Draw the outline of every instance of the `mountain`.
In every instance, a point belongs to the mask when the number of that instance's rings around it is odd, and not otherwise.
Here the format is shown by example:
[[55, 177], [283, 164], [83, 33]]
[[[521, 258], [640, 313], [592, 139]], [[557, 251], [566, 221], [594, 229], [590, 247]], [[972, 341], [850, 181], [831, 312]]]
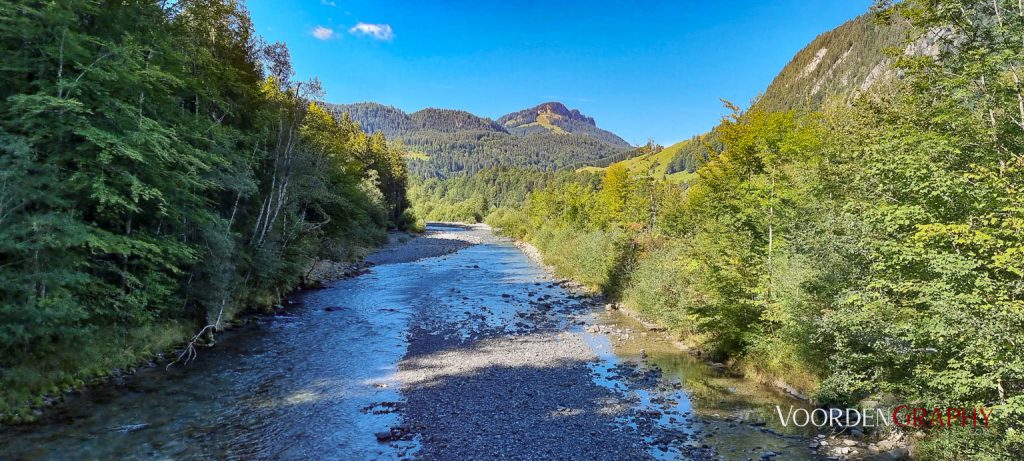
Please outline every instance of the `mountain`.
[[903, 48], [908, 30], [903, 21], [880, 22], [875, 14], [869, 13], [856, 18], [816, 37], [812, 42], [796, 54], [775, 78], [755, 104], [759, 108], [771, 111], [795, 109], [812, 111], [819, 109], [826, 100], [833, 99], [848, 102], [880, 80], [892, 75], [890, 68], [892, 60], [887, 50]]
[[428, 108], [412, 113], [410, 118], [420, 130], [426, 130], [444, 133], [454, 133], [464, 131], [486, 131], [504, 133], [508, 133], [502, 126], [487, 118], [482, 118], [465, 111], [457, 110]]
[[597, 128], [595, 120], [556, 102], [551, 102], [506, 115], [496, 121], [459, 110], [428, 108], [409, 114], [397, 108], [376, 103], [324, 104], [328, 109], [338, 115], [347, 114], [369, 132], [381, 132], [388, 138], [402, 142], [415, 153], [407, 158], [411, 173], [423, 177], [445, 177], [464, 172], [471, 173], [486, 168], [504, 166], [533, 167], [544, 170], [573, 168], [611, 158], [627, 158], [632, 149], [627, 142], [610, 132]]
[[625, 147], [630, 147], [629, 143], [613, 133], [596, 127], [595, 119], [582, 114], [577, 110], [570, 110], [559, 102], [547, 102], [534, 107], [505, 115], [498, 119], [497, 123], [513, 134], [524, 135], [539, 133], [572, 134], [583, 134], [616, 146]]
[[347, 113], [353, 120], [357, 121], [364, 130], [370, 133], [382, 132], [388, 139], [394, 139], [400, 136], [418, 130], [417, 125], [408, 114], [397, 108], [375, 103], [357, 103], [344, 105], [325, 103], [326, 108], [337, 115]]
[[[877, 20], [877, 15], [870, 13], [856, 18], [816, 37], [813, 41], [797, 53], [774, 79], [762, 95], [753, 104], [753, 108], [770, 111], [792, 110], [813, 111], [821, 109], [826, 101], [850, 102], [858, 95], [877, 83], [895, 75], [891, 67], [893, 60], [889, 51], [895, 49], [910, 54], [934, 53], [935, 39], [929, 36], [904, 48], [908, 29], [904, 22], [898, 19], [884, 23]], [[647, 152], [621, 161], [634, 174], [648, 175], [684, 183], [702, 162], [721, 149], [716, 130], [707, 133], [672, 145], [659, 152]], [[588, 171], [601, 171], [608, 163], [596, 162], [582, 169]]]

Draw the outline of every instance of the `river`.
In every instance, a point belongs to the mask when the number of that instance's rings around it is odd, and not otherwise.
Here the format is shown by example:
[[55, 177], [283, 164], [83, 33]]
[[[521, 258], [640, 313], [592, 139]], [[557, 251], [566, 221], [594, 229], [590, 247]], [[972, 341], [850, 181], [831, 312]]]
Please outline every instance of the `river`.
[[[368, 273], [295, 295], [284, 314], [253, 318], [249, 325], [221, 335], [219, 343], [186, 365], [143, 369], [122, 383], [90, 387], [48, 410], [39, 423], [5, 428], [0, 436], [0, 460], [105, 459], [530, 459], [815, 459], [806, 435], [778, 425], [774, 406], [803, 405], [798, 401], [719, 371], [679, 350], [665, 333], [651, 330], [552, 277], [509, 242], [480, 227], [430, 225], [425, 236], [392, 245]], [[480, 242], [449, 254], [418, 259], [425, 247], [435, 248], [451, 236]]]

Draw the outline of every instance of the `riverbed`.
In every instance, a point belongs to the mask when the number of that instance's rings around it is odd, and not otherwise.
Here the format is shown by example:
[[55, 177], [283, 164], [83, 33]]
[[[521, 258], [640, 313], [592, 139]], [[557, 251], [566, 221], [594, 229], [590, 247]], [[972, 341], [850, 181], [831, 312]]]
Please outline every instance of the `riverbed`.
[[800, 401], [720, 371], [678, 349], [667, 333], [650, 329], [547, 273], [512, 244], [483, 227], [431, 224], [423, 237], [396, 240], [368, 259], [373, 265], [362, 275], [330, 283], [326, 288], [297, 293], [283, 312], [253, 319], [187, 364], [144, 369], [120, 383], [92, 387], [47, 410], [40, 423], [3, 429], [0, 439], [0, 460], [87, 459], [382, 459], [756, 459], [799, 460], [816, 458], [808, 445], [810, 434], [779, 426], [774, 407], [803, 406]]

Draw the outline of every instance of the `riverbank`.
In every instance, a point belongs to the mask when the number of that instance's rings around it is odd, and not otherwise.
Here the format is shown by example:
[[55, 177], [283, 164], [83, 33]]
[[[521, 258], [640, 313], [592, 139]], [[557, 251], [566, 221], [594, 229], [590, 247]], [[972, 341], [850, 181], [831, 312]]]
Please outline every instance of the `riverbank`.
[[[195, 332], [191, 324], [179, 322], [166, 322], [138, 329], [98, 332], [94, 336], [108, 340], [87, 344], [78, 344], [26, 360], [22, 366], [3, 370], [3, 404], [0, 408], [0, 424], [18, 424], [31, 423], [45, 416], [47, 409], [63, 402], [91, 386], [124, 386], [139, 370], [167, 366], [179, 358]], [[297, 290], [323, 288], [335, 282], [364, 274], [374, 265], [413, 261], [450, 254], [480, 242], [480, 238], [446, 230], [471, 229], [475, 226], [456, 223], [440, 223], [440, 229], [425, 234], [397, 231], [388, 233], [388, 242], [378, 248], [355, 251], [361, 257], [355, 261], [318, 260], [313, 262], [293, 291], [272, 309], [274, 314], [285, 314]], [[249, 324], [268, 312], [249, 309], [221, 319], [219, 334]], [[107, 341], [111, 338], [120, 338], [115, 341]]]
[[[586, 290], [604, 305], [605, 311], [613, 311], [630, 318], [642, 325], [648, 331], [667, 331], [671, 333], [670, 341], [679, 352], [694, 356], [714, 368], [754, 382], [781, 394], [807, 402], [814, 388], [806, 386], [799, 389], [786, 382], [791, 377], [743, 358], [732, 358], [726, 363], [714, 362], [700, 348], [686, 344], [685, 333], [642, 313], [626, 303], [607, 299], [598, 287], [571, 282], [576, 286]], [[817, 454], [836, 459], [903, 459], [910, 456], [913, 447], [909, 435], [895, 431], [886, 431], [870, 435], [859, 430], [817, 435], [807, 444]], [[560, 274], [560, 268], [545, 263], [544, 252], [524, 239], [513, 239], [515, 246], [554, 277]]]
[[582, 294], [575, 285], [550, 276], [505, 239], [491, 237], [485, 228], [431, 228], [462, 235], [458, 242], [396, 241], [366, 273], [295, 294], [277, 315], [258, 316], [185, 366], [145, 369], [119, 386], [96, 386], [60, 405], [41, 423], [10, 428], [0, 435], [5, 459], [58, 459], [63, 452], [90, 459], [170, 459], [246, 458], [255, 459], [449, 459], [453, 458], [560, 459], [585, 457], [608, 460], [681, 458], [743, 460], [749, 458], [803, 460], [811, 457], [808, 441], [798, 433], [783, 433], [761, 409], [774, 398], [684, 356], [662, 341], [661, 334], [608, 317], [599, 299]]
[[[0, 374], [0, 423], [5, 425], [31, 423], [45, 416], [48, 409], [65, 401], [91, 386], [121, 386], [141, 369], [167, 366], [180, 358], [195, 334], [194, 325], [187, 321], [170, 320], [138, 328], [97, 331], [92, 336], [96, 341], [78, 342], [40, 354], [31, 353], [17, 366], [2, 370]], [[332, 282], [364, 273], [367, 267], [365, 255], [373, 253], [373, 248], [352, 251], [362, 255], [355, 261], [316, 260], [290, 291], [324, 287]], [[249, 323], [254, 316], [266, 315], [267, 310], [248, 308], [234, 314], [225, 313], [216, 332], [218, 336], [227, 331]], [[399, 239], [408, 240], [419, 235], [405, 232], [391, 232], [388, 243], [381, 248], [396, 244]], [[290, 294], [278, 304], [266, 307], [277, 313], [284, 313]]]
[[388, 244], [367, 256], [365, 262], [369, 265], [392, 264], [416, 261], [422, 259], [447, 255], [482, 242], [482, 237], [473, 233], [472, 231], [486, 232], [490, 227], [483, 224], [474, 225], [457, 223], [431, 222], [429, 231], [422, 234], [393, 234]]

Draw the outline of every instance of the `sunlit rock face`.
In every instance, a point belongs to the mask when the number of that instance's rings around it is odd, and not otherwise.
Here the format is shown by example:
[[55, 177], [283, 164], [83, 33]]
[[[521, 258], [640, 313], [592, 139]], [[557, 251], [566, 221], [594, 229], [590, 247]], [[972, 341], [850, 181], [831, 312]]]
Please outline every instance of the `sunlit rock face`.
[[616, 146], [627, 147], [628, 143], [613, 133], [598, 128], [593, 118], [583, 114], [578, 109], [570, 109], [560, 102], [551, 101], [543, 103], [534, 107], [504, 115], [497, 120], [498, 124], [511, 133], [522, 136], [545, 133], [585, 135]]

